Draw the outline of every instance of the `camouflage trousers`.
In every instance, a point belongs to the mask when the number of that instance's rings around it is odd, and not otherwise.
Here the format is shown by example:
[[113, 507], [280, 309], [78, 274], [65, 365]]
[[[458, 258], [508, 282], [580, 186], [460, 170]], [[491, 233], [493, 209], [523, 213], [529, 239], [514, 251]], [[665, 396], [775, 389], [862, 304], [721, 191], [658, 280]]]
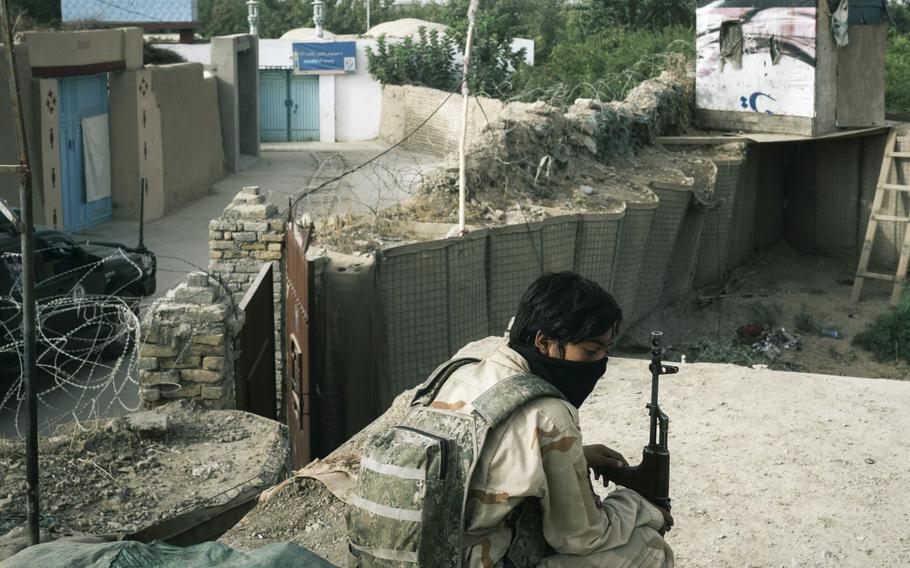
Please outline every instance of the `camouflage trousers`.
[[672, 550], [659, 533], [649, 526], [640, 526], [634, 529], [628, 542], [621, 546], [585, 556], [556, 554], [546, 543], [541, 527], [542, 515], [539, 502], [535, 500], [530, 500], [521, 506], [511, 524], [514, 535], [502, 568], [619, 568], [672, 568], [674, 564], [674, 556]]
[[642, 526], [633, 530], [631, 540], [624, 545], [616, 548], [586, 556], [564, 555], [557, 555], [545, 557], [538, 565], [539, 568], [653, 568], [672, 568], [674, 564], [673, 552], [660, 535], [652, 527]]

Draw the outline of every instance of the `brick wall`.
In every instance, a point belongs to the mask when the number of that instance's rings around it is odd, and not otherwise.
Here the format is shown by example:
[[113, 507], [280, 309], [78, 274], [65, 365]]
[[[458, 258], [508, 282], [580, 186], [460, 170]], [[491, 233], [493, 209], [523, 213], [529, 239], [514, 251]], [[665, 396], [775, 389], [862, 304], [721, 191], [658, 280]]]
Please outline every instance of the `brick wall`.
[[[449, 96], [449, 92], [422, 87], [385, 85], [383, 89], [382, 114], [380, 125], [380, 139], [388, 143], [398, 142], [421, 124]], [[454, 94], [434, 116], [403, 145], [410, 149], [439, 154], [457, 152], [461, 130], [463, 99], [460, 94]], [[468, 143], [475, 139], [488, 123], [493, 123], [502, 113], [505, 105], [500, 101], [484, 97], [470, 97], [468, 120]]]
[[221, 276], [233, 296], [235, 303], [239, 303], [266, 261], [273, 263], [273, 274], [275, 315], [275, 346], [276, 390], [279, 401], [279, 415], [281, 415], [282, 382], [284, 361], [284, 292], [285, 268], [284, 251], [286, 234], [284, 218], [273, 204], [266, 203], [257, 186], [243, 188], [225, 209], [221, 217], [211, 220], [209, 224], [209, 247], [210, 251], [209, 272]]
[[234, 408], [234, 364], [239, 353], [236, 342], [243, 323], [243, 314], [237, 310], [229, 294], [217, 280], [204, 273], [190, 273], [180, 284], [154, 303], [142, 323], [139, 365], [140, 399], [144, 408], [151, 408], [174, 399], [185, 398], [200, 399], [208, 408], [221, 409]]

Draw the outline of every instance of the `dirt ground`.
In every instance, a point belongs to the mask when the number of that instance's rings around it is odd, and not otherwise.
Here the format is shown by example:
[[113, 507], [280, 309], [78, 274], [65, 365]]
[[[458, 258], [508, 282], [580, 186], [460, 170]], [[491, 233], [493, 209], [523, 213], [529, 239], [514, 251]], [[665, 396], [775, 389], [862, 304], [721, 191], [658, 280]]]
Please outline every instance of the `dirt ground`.
[[[650, 330], [664, 330], [670, 357], [677, 360], [684, 354], [688, 361], [730, 362], [749, 365], [767, 365], [773, 369], [851, 376], [900, 379], [910, 378], [910, 364], [898, 361], [878, 361], [868, 352], [851, 344], [852, 339], [889, 308], [890, 285], [867, 280], [861, 301], [853, 304], [851, 295], [855, 264], [798, 251], [783, 241], [756, 256], [733, 273], [725, 296], [703, 306], [707, 298], [718, 293], [718, 286], [696, 291], [686, 299], [656, 310], [639, 323], [626, 329], [617, 353], [636, 357], [645, 352]], [[780, 348], [780, 356], [772, 360], [752, 349], [752, 341], [738, 342], [737, 329], [746, 324], [763, 324], [770, 329], [783, 327], [800, 341], [801, 347], [797, 349]], [[821, 334], [824, 329], [836, 330], [841, 337], [834, 338]]]
[[[686, 363], [677, 375], [662, 380], [661, 407], [670, 416], [671, 492], [676, 527], [667, 535], [680, 566], [715, 567], [772, 567], [843, 566], [890, 567], [910, 565], [910, 517], [903, 496], [910, 481], [910, 443], [903, 434], [910, 426], [910, 382], [795, 373], [720, 364]], [[312, 479], [292, 478], [220, 540], [242, 549], [257, 548], [279, 540], [292, 540], [339, 565], [345, 565], [344, 505], [320, 483]], [[633, 464], [638, 462], [642, 446], [647, 442], [647, 417], [644, 405], [651, 389], [646, 360], [612, 357], [606, 374], [580, 411], [585, 443], [603, 442], [624, 454]], [[360, 435], [315, 468], [336, 466], [339, 471], [350, 471], [350, 454], [366, 436]], [[400, 399], [381, 420], [387, 425], [405, 408]]]
[[[276, 483], [286, 469], [288, 450], [285, 430], [278, 423], [239, 411], [178, 411], [169, 414], [166, 429], [138, 425], [126, 417], [88, 423], [84, 431], [71, 424], [60, 427], [54, 436], [39, 439], [41, 525], [56, 535], [83, 534], [123, 536], [186, 512], [225, 504], [246, 490], [260, 491]], [[24, 445], [22, 440], [0, 440], [0, 536], [23, 523], [25, 518], [25, 480]]]

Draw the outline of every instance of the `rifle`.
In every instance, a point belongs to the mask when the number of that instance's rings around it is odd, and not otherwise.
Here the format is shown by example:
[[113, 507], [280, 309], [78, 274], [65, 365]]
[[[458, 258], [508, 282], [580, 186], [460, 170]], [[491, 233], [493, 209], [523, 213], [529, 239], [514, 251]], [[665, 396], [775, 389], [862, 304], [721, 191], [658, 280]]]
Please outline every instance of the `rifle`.
[[663, 333], [659, 331], [651, 331], [651, 362], [649, 367], [652, 376], [651, 393], [651, 401], [645, 406], [649, 409], [650, 419], [650, 436], [648, 445], [644, 447], [642, 460], [640, 465], [620, 468], [598, 468], [597, 473], [602, 474], [604, 478], [618, 485], [634, 490], [654, 504], [669, 511], [671, 507], [671, 500], [669, 496], [669, 463], [670, 457], [667, 445], [669, 418], [660, 408], [658, 398], [659, 376], [678, 373], [678, 367], [662, 364], [661, 359], [662, 354], [661, 339]]

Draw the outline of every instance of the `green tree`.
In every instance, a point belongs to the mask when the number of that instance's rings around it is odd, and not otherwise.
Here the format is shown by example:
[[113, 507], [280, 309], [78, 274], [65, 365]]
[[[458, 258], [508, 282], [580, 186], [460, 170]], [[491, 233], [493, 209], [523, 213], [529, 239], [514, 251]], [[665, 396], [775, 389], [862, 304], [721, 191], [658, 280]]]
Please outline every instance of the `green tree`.
[[570, 36], [556, 45], [546, 64], [521, 69], [512, 79], [512, 88], [516, 96], [529, 100], [544, 98], [558, 104], [567, 104], [580, 97], [607, 100], [621, 99], [633, 87], [644, 80], [657, 75], [665, 68], [667, 53], [680, 53], [690, 59], [694, 57], [694, 31], [687, 27], [676, 26], [655, 31], [618, 28], [611, 34], [580, 34]]
[[592, 0], [590, 4], [582, 9], [590, 15], [586, 20], [594, 29], [604, 30], [617, 27], [651, 29], [660, 29], [670, 26], [695, 26], [695, 0]]
[[889, 0], [888, 5], [888, 11], [892, 24], [892, 30], [897, 34], [902, 35], [910, 33], [910, 7], [905, 0]]
[[889, 43], [885, 57], [885, 108], [890, 112], [910, 112], [910, 35], [902, 35], [893, 32], [889, 39]]
[[198, 7], [202, 34], [207, 37], [242, 33], [248, 31], [247, 8], [241, 0], [202, 0]]
[[14, 23], [19, 19], [21, 29], [53, 27], [58, 26], [61, 21], [61, 5], [60, 0], [10, 0], [9, 6], [11, 18]]
[[455, 45], [451, 38], [434, 30], [429, 31], [420, 27], [418, 39], [406, 38], [402, 42], [389, 43], [384, 36], [378, 38], [375, 50], [368, 47], [367, 52], [370, 72], [374, 78], [384, 84], [403, 85], [417, 85], [444, 90], [452, 90], [458, 83], [458, 74], [453, 61]]

